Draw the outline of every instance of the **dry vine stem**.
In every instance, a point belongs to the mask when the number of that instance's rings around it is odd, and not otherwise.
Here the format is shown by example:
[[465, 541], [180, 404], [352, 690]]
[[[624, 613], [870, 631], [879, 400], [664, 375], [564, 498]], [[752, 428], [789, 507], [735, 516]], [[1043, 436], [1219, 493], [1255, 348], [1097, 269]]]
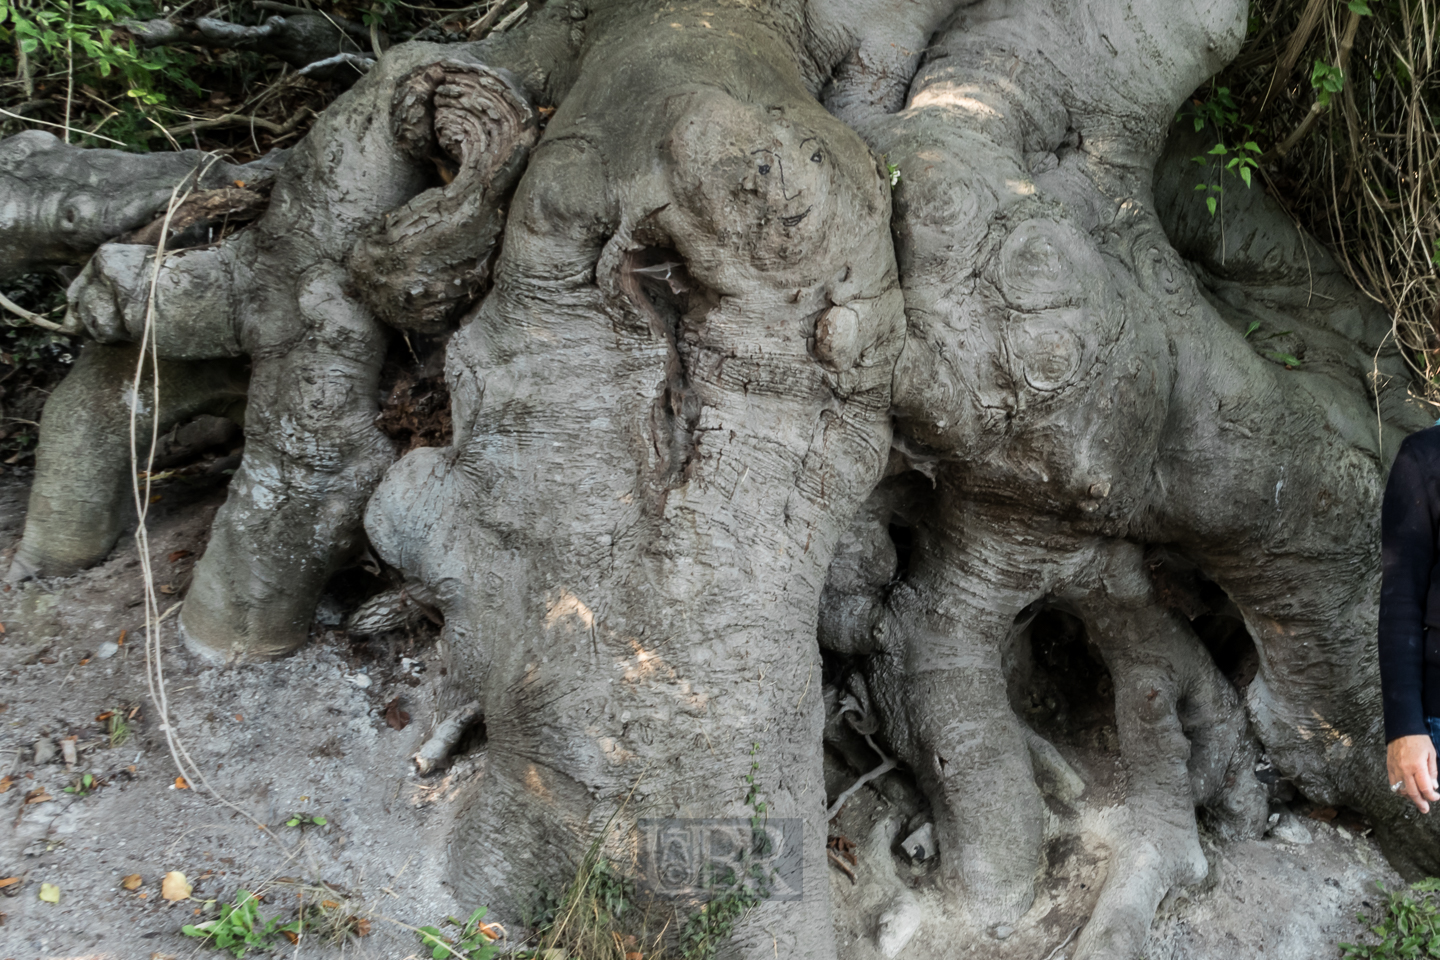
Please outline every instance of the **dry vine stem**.
[[[187, 783], [200, 786], [217, 801], [259, 826], [265, 835], [283, 847], [283, 842], [261, 822], [216, 790], [189, 753], [175, 727], [176, 721], [170, 712], [164, 672], [163, 622], [182, 607], [183, 600], [160, 612], [151, 561], [147, 522], [150, 503], [154, 455], [160, 432], [161, 391], [161, 366], [153, 333], [155, 293], [165, 255], [171, 219], [206, 173], [202, 169], [195, 177], [182, 180], [172, 191], [155, 249], [135, 370], [127, 400], [129, 407], [130, 472], [137, 522], [135, 537], [144, 590], [146, 684], [176, 770]], [[150, 437], [142, 483], [140, 479], [137, 422], [144, 407], [140, 399], [147, 361], [151, 368]], [[206, 167], [216, 162], [219, 157], [211, 157]]]

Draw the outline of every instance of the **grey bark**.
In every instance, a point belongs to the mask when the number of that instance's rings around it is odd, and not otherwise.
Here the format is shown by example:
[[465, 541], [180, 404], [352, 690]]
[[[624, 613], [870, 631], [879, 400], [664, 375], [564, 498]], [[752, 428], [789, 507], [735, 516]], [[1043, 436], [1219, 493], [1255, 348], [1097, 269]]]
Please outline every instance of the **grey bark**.
[[233, 165], [198, 151], [157, 154], [138, 154], [70, 146], [46, 132], [28, 131], [0, 141], [0, 280], [9, 279], [46, 267], [83, 262], [100, 244], [146, 225], [165, 209], [178, 185], [182, 194], [188, 188], [207, 190], [231, 185], [236, 179], [256, 187], [271, 179], [285, 157], [282, 151], [248, 165]]
[[[317, 592], [362, 536], [444, 613], [450, 711], [479, 702], [489, 757], [458, 811], [451, 866], [458, 893], [513, 920], [535, 881], [559, 885], [631, 791], [607, 850], [622, 861], [638, 817], [749, 817], [742, 784], [756, 743], [769, 816], [805, 820], [805, 898], [762, 904], [741, 923], [730, 956], [832, 957], [820, 744], [826, 725], [818, 646], [860, 660], [880, 747], [898, 756], [930, 802], [947, 900], [980, 926], [1015, 923], [1033, 901], [1047, 795], [1073, 801], [1085, 783], [1011, 705], [1036, 613], [1055, 607], [1079, 618], [1109, 672], [1128, 793], [1111, 826], [1109, 878], [1076, 947], [1076, 957], [1139, 957], [1160, 898], [1204, 876], [1197, 808], [1224, 839], [1262, 830], [1267, 796], [1252, 771], [1261, 750], [1312, 799], [1362, 809], [1407, 869], [1440, 867], [1440, 845], [1385, 788], [1374, 650], [1379, 489], [1400, 438], [1429, 419], [1408, 400], [1402, 360], [1383, 346], [1389, 322], [1259, 190], [1227, 189], [1221, 220], [1193, 200], [1195, 144], [1171, 133], [1176, 106], [1236, 51], [1246, 23], [1241, 1], [1067, 3], [668, 5], [619, 0], [543, 7], [531, 23], [480, 45], [397, 47], [327, 113], [287, 161], [263, 218], [220, 244], [167, 257], [148, 304], [153, 254], [139, 245], [102, 245], [72, 289], [72, 319], [103, 345], [137, 340], [149, 315], [167, 362], [251, 361], [246, 452], [181, 615], [193, 646], [227, 659], [280, 653], [303, 641]], [[446, 329], [455, 440], [399, 459], [372, 425], [385, 321], [403, 329]], [[1219, 585], [1255, 642], [1260, 672], [1242, 693], [1226, 679], [1145, 558], [1158, 551]], [[54, 471], [39, 479], [21, 553], [93, 558], [109, 545], [45, 528], [84, 492]], [[73, 448], [116, 428], [64, 414], [42, 430], [42, 450]], [[894, 522], [914, 529], [905, 565], [888, 531]], [[387, 596], [360, 619], [378, 624], [405, 604]], [[557, 108], [537, 141], [535, 107]], [[1246, 339], [1253, 321], [1286, 338]], [[901, 171], [892, 211], [886, 161]], [[100, 393], [77, 372], [76, 397]]]

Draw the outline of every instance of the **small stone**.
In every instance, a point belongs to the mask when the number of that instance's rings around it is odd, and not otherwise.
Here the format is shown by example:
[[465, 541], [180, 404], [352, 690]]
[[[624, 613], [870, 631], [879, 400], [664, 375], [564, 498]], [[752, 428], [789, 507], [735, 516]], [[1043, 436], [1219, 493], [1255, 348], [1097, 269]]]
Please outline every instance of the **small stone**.
[[368, 675], [361, 673], [349, 675], [346, 679], [351, 683], [361, 689], [367, 689], [371, 687], [372, 683], [371, 679]]
[[45, 764], [53, 760], [57, 753], [57, 748], [55, 743], [48, 738], [41, 738], [34, 744], [34, 763], [37, 765]]
[[1003, 941], [1014, 933], [1014, 927], [1007, 925], [999, 925], [993, 929], [992, 934], [995, 939]]
[[110, 659], [117, 654], [120, 648], [114, 641], [105, 641], [99, 645], [95, 655], [96, 658], [102, 660]]
[[932, 823], [926, 822], [901, 842], [901, 848], [912, 862], [921, 862], [936, 854], [936, 849]]
[[877, 944], [884, 957], [891, 958], [897, 957], [919, 929], [923, 920], [923, 912], [918, 902], [908, 893], [903, 893], [880, 917], [877, 934]]
[[1291, 814], [1286, 814], [1280, 818], [1279, 823], [1271, 830], [1271, 835], [1282, 841], [1299, 845], [1306, 845], [1311, 843], [1313, 838], [1309, 830]]

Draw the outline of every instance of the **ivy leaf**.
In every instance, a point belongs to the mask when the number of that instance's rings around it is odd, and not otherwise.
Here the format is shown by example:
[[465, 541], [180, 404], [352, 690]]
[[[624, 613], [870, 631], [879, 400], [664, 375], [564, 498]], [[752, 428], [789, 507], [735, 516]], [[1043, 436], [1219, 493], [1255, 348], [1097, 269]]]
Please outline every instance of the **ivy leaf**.
[[1217, 197], [1211, 196], [1206, 198], [1206, 205], [1212, 217], [1216, 215], [1217, 209]]
[[1247, 187], [1247, 188], [1251, 186], [1251, 171], [1249, 166], [1242, 166], [1239, 171], [1239, 175]]

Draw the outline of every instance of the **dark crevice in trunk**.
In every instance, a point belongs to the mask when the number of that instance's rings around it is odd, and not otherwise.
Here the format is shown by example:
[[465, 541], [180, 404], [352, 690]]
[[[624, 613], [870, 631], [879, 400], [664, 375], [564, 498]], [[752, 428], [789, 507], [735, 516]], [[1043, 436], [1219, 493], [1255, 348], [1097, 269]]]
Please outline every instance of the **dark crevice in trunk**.
[[450, 445], [453, 435], [450, 392], [444, 376], [445, 356], [449, 335], [431, 336], [412, 332], [392, 335], [380, 376], [377, 427], [397, 444], [397, 451], [402, 455], [420, 447], [441, 447]]
[[1025, 723], [1051, 742], [1083, 750], [1118, 756], [1113, 682], [1099, 651], [1088, 636], [1085, 625], [1077, 616], [1052, 606], [1041, 609], [1017, 638], [1008, 663], [1009, 690], [1012, 708]]
[[653, 245], [626, 252], [620, 285], [650, 325], [652, 335], [663, 337], [668, 347], [664, 388], [652, 410], [652, 437], [667, 489], [687, 483], [697, 443], [696, 431], [701, 411], [701, 397], [692, 380], [695, 366], [693, 328], [704, 322], [705, 314], [720, 301], [717, 295], [690, 276], [680, 253], [671, 246]]
[[1259, 669], [1259, 659], [1254, 642], [1244, 623], [1238, 607], [1218, 584], [1206, 577], [1196, 564], [1178, 552], [1165, 547], [1152, 545], [1146, 549], [1145, 562], [1162, 604], [1185, 616], [1222, 674], [1243, 694]]

